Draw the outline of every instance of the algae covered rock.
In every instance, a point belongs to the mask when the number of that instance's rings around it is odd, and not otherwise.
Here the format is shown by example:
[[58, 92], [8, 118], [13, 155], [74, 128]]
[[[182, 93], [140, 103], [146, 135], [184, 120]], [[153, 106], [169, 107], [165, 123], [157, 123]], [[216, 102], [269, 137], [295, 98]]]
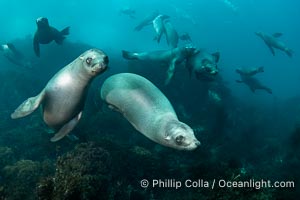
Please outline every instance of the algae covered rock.
[[0, 147], [0, 169], [1, 169], [5, 166], [11, 164], [15, 160], [14, 156], [14, 152], [13, 152], [12, 148], [6, 147]]
[[28, 200], [35, 199], [35, 195], [36, 185], [40, 178], [47, 175], [52, 170], [48, 170], [48, 164], [37, 162], [30, 160], [21, 160], [12, 165], [8, 165], [3, 168], [2, 172], [4, 179], [4, 189], [3, 187], [5, 199], [12, 199], [10, 200], [19, 199]]
[[105, 150], [93, 143], [84, 143], [76, 146], [74, 150], [58, 158], [56, 165], [56, 172], [54, 178], [45, 180], [41, 182], [38, 188], [38, 193], [39, 199], [68, 200], [74, 200], [78, 199], [82, 200], [93, 199], [107, 199], [109, 195], [109, 189], [111, 162], [111, 157], [108, 151]]

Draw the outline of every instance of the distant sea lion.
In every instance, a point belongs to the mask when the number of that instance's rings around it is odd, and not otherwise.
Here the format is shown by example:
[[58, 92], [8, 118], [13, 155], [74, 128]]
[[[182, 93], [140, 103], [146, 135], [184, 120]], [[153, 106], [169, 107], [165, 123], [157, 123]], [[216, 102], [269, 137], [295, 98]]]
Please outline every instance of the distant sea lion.
[[275, 56], [275, 52], [273, 48], [275, 48], [285, 52], [289, 57], [292, 57], [293, 53], [293, 51], [291, 49], [287, 48], [285, 44], [277, 39], [281, 36], [282, 36], [282, 33], [275, 33], [272, 35], [267, 34], [262, 32], [255, 32], [255, 34], [261, 38], [262, 38], [265, 43], [269, 48], [274, 57]]
[[12, 43], [8, 43], [0, 46], [0, 50], [2, 50], [4, 56], [11, 62], [19, 66], [28, 68], [32, 68], [32, 63], [18, 50], [16, 48]]
[[265, 86], [257, 79], [253, 77], [253, 75], [259, 73], [259, 72], [263, 72], [263, 68], [259, 67], [260, 68], [252, 69], [237, 69], [236, 72], [240, 74], [241, 80], [236, 80], [237, 83], [245, 83], [250, 89], [254, 94], [255, 90], [259, 90], [258, 89], [267, 91], [270, 94], [272, 94], [272, 90], [269, 88]]
[[135, 18], [136, 11], [133, 9], [129, 7], [122, 7], [124, 8], [120, 9], [120, 14], [128, 15], [130, 18], [135, 19], [136, 17]]
[[157, 10], [155, 11], [149, 15], [144, 18], [135, 28], [134, 30], [137, 31], [139, 31], [146, 26], [151, 24], [154, 19], [159, 15], [159, 13]]
[[180, 47], [169, 50], [156, 51], [148, 52], [134, 52], [122, 51], [122, 54], [125, 59], [134, 60], [155, 61], [164, 63], [168, 64], [169, 67], [167, 73], [167, 77], [165, 83], [165, 85], [169, 83], [174, 74], [176, 64], [179, 64], [189, 57], [197, 52], [196, 48], [188, 46], [183, 46], [185, 47]]
[[217, 65], [218, 61], [219, 63], [220, 53], [218, 52], [211, 54], [204, 50], [200, 50], [195, 54], [187, 58], [186, 65], [187, 68], [191, 77], [193, 72], [194, 73], [197, 79], [200, 80], [213, 80], [214, 76], [218, 73], [218, 69]]
[[43, 118], [46, 124], [58, 132], [51, 139], [52, 142], [58, 141], [69, 133], [77, 124], [81, 117], [84, 104], [89, 86], [94, 77], [102, 73], [107, 69], [108, 57], [101, 51], [97, 49], [92, 49], [85, 52], [72, 62], [63, 68], [53, 76], [46, 86], [37, 96], [29, 98], [25, 101], [11, 114], [11, 118], [15, 119], [29, 115], [41, 105], [43, 108]]
[[237, 68], [236, 71], [238, 73], [241, 75], [248, 76], [252, 76], [258, 73], [260, 73], [264, 72], [264, 67], [262, 66], [255, 68]]
[[41, 17], [36, 20], [37, 28], [37, 30], [34, 36], [33, 44], [35, 53], [39, 58], [40, 54], [40, 49], [39, 44], [47, 44], [53, 41], [54, 40], [57, 44], [61, 45], [62, 44], [64, 39], [65, 39], [65, 35], [68, 35], [69, 33], [69, 28], [71, 27], [67, 27], [61, 31], [59, 31], [55, 28], [50, 26], [49, 25], [48, 19], [44, 17]]
[[194, 150], [201, 143], [195, 138], [193, 130], [189, 126], [184, 123], [179, 121], [175, 112], [170, 102], [159, 89], [148, 80], [141, 76], [129, 73], [121, 73], [109, 77], [103, 84], [101, 90], [101, 97], [105, 102], [109, 104], [111, 108], [119, 112], [132, 124], [134, 128], [153, 141], [159, 144], [180, 150]]

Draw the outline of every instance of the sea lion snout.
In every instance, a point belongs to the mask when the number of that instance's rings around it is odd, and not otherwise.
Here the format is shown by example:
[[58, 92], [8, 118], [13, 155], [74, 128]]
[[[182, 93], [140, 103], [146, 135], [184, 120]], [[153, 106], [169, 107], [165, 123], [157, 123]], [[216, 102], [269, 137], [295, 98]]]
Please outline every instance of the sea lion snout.
[[49, 25], [48, 19], [44, 17], [40, 17], [36, 19], [36, 24], [37, 24], [39, 28], [46, 27], [50, 26]]
[[93, 72], [96, 73], [102, 73], [107, 70], [109, 61], [109, 59], [107, 55], [104, 55], [98, 58], [99, 59], [94, 59], [94, 63], [92, 67], [93, 68]]

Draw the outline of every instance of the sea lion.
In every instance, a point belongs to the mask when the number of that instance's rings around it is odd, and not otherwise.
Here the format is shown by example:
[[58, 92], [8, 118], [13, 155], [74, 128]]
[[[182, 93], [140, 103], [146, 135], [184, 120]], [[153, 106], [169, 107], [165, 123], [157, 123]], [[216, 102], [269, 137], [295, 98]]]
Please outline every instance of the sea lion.
[[263, 40], [270, 50], [273, 55], [274, 56], [275, 56], [275, 52], [273, 48], [275, 48], [285, 52], [289, 57], [292, 57], [293, 53], [293, 51], [291, 49], [287, 48], [285, 44], [277, 39], [281, 36], [282, 36], [282, 33], [275, 33], [272, 35], [267, 34], [262, 32], [255, 32], [256, 35], [263, 39]]
[[136, 17], [135, 18], [136, 11], [130, 7], [126, 6], [128, 7], [122, 7], [124, 8], [120, 9], [119, 13], [121, 14], [128, 15], [130, 18], [135, 19]]
[[257, 79], [252, 76], [257, 73], [262, 72], [261, 67], [260, 68], [256, 68], [256, 70], [250, 69], [237, 69], [236, 72], [240, 74], [241, 80], [236, 80], [237, 83], [245, 83], [250, 89], [254, 94], [255, 90], [259, 90], [258, 89], [267, 91], [270, 94], [272, 94], [272, 90], [269, 88], [265, 86]]
[[141, 76], [130, 73], [121, 73], [109, 77], [103, 84], [101, 90], [101, 97], [109, 106], [111, 108], [119, 112], [132, 124], [135, 129], [153, 141], [159, 144], [180, 150], [195, 150], [201, 143], [195, 138], [193, 130], [189, 126], [184, 123], [179, 121], [175, 112], [170, 102], [159, 89], [148, 80]]
[[0, 46], [0, 50], [3, 51], [3, 54], [8, 60], [16, 65], [23, 67], [30, 68], [32, 68], [32, 63], [18, 50], [16, 48], [12, 43], [8, 43]]
[[169, 83], [174, 74], [175, 68], [176, 65], [179, 64], [189, 57], [197, 52], [197, 49], [193, 47], [189, 46], [183, 46], [185, 47], [180, 47], [169, 50], [165, 50], [148, 52], [134, 52], [122, 51], [123, 58], [130, 60], [138, 60], [151, 61], [155, 61], [164, 63], [168, 64], [167, 77], [165, 81], [165, 85]]
[[193, 72], [194, 73], [197, 79], [200, 80], [214, 80], [214, 76], [218, 74], [218, 70], [217, 63], [219, 62], [220, 54], [219, 52], [214, 52], [216, 53], [211, 54], [204, 50], [197, 50], [199, 51], [195, 54], [187, 58], [186, 65], [187, 68], [191, 77]]
[[262, 66], [255, 68], [237, 68], [236, 71], [238, 73], [241, 75], [248, 76], [252, 76], [258, 73], [260, 73], [264, 72], [264, 67]]
[[176, 48], [178, 44], [179, 38], [179, 37], [177, 32], [171, 23], [169, 19], [167, 19], [163, 21], [165, 33], [166, 35], [167, 44], [173, 48]]
[[64, 36], [69, 34], [69, 27], [64, 28], [62, 31], [59, 31], [55, 28], [49, 25], [48, 19], [44, 17], [39, 17], [36, 21], [37, 26], [37, 30], [35, 33], [33, 41], [34, 51], [37, 56], [40, 57], [40, 49], [39, 44], [47, 44], [53, 41], [54, 40], [57, 44], [61, 45], [66, 37]]
[[156, 35], [154, 39], [159, 43], [161, 38], [162, 34], [166, 32], [165, 31], [164, 22], [163, 21], [168, 18], [169, 18], [169, 16], [163, 15], [158, 15], [153, 21], [153, 27], [156, 33]]
[[81, 117], [84, 104], [89, 86], [94, 77], [102, 73], [107, 69], [108, 61], [108, 57], [101, 51], [97, 49], [90, 49], [82, 54], [72, 62], [63, 68], [52, 77], [45, 87], [37, 96], [29, 98], [25, 101], [11, 114], [11, 118], [14, 119], [26, 116], [30, 114], [40, 106], [41, 104], [43, 108], [43, 118], [46, 124], [58, 132], [51, 139], [52, 142], [58, 141], [69, 133], [77, 124]]
[[151, 24], [155, 18], [159, 15], [159, 13], [157, 10], [155, 11], [149, 15], [144, 18], [135, 28], [134, 30], [137, 31], [139, 31], [146, 26]]

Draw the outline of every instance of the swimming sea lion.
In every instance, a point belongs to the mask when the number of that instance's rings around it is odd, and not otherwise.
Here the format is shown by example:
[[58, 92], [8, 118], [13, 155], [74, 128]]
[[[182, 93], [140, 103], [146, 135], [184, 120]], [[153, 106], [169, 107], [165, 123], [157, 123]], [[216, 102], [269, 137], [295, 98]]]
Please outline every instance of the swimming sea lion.
[[261, 38], [262, 38], [265, 43], [269, 48], [274, 57], [275, 56], [275, 52], [273, 48], [275, 48], [283, 51], [290, 57], [292, 57], [293, 51], [290, 49], [286, 47], [286, 45], [282, 42], [277, 39], [281, 36], [282, 36], [282, 33], [275, 33], [272, 35], [267, 34], [260, 32], [255, 32], [255, 34]]
[[197, 79], [200, 80], [213, 80], [215, 75], [218, 73], [218, 69], [217, 64], [219, 60], [220, 56], [220, 53], [218, 52], [211, 54], [204, 50], [197, 50], [199, 51], [195, 54], [187, 58], [186, 65], [186, 66], [189, 71], [190, 76], [191, 78], [192, 73], [194, 73]]
[[156, 35], [154, 39], [158, 41], [159, 44], [161, 37], [164, 32], [165, 34], [165, 30], [164, 23], [163, 21], [168, 18], [169, 18], [169, 16], [163, 15], [158, 15], [153, 21], [153, 27], [156, 33]]
[[120, 11], [119, 10], [120, 14], [128, 15], [130, 18], [135, 19], [136, 17], [135, 18], [136, 11], [130, 7], [123, 7]]
[[0, 50], [4, 51], [3, 52], [3, 55], [11, 62], [19, 66], [24, 67], [30, 68], [32, 67], [32, 63], [18, 50], [16, 48], [12, 43], [8, 43], [0, 46]]
[[46, 124], [57, 132], [51, 139], [52, 142], [58, 141], [69, 133], [77, 124], [81, 117], [84, 104], [89, 86], [94, 77], [102, 73], [107, 69], [108, 57], [101, 51], [97, 49], [90, 49], [82, 54], [72, 62], [63, 68], [52, 77], [46, 86], [37, 96], [29, 98], [25, 101], [11, 114], [11, 118], [15, 119], [29, 115], [41, 105], [43, 108], [43, 118]]
[[175, 29], [171, 23], [170, 20], [167, 19], [163, 21], [165, 33], [166, 34], [167, 44], [173, 48], [176, 48], [178, 44], [179, 38], [177, 31]]
[[41, 17], [36, 20], [37, 28], [37, 30], [34, 36], [34, 38], [33, 42], [35, 54], [39, 57], [40, 55], [40, 51], [39, 44], [47, 44], [53, 41], [54, 40], [57, 44], [61, 45], [62, 44], [64, 39], [65, 39], [65, 35], [68, 35], [69, 33], [69, 28], [71, 27], [67, 27], [61, 31], [59, 31], [55, 28], [50, 26], [49, 25], [48, 19], [44, 17]]
[[188, 46], [183, 46], [185, 47], [180, 47], [169, 50], [156, 51], [150, 52], [134, 52], [122, 51], [122, 54], [125, 59], [134, 60], [155, 61], [164, 63], [168, 64], [169, 67], [167, 73], [167, 77], [165, 83], [165, 85], [169, 83], [174, 74], [176, 64], [179, 64], [189, 57], [197, 52], [196, 48]]
[[196, 148], [200, 145], [200, 142], [195, 138], [193, 130], [189, 126], [184, 123], [179, 121], [175, 112], [170, 102], [159, 89], [148, 80], [141, 76], [130, 73], [121, 73], [112, 76], [105, 80], [101, 89], [101, 98], [113, 109], [121, 113], [133, 126], [138, 131], [153, 141], [162, 145], [181, 150], [192, 150]]
[[135, 28], [134, 30], [137, 31], [139, 31], [146, 26], [151, 24], [154, 19], [159, 15], [159, 13], [157, 10], [155, 11], [149, 15], [144, 18]]
[[260, 73], [264, 72], [264, 67], [261, 66], [261, 67], [247, 69], [243, 68], [240, 68], [236, 69], [236, 72], [240, 74], [241, 75], [248, 76], [252, 76], [258, 73]]
[[253, 75], [259, 72], [262, 72], [261, 67], [255, 70], [247, 69], [237, 69], [236, 72], [240, 74], [241, 80], [236, 80], [237, 83], [245, 83], [250, 89], [254, 94], [255, 90], [259, 90], [258, 89], [267, 91], [270, 94], [272, 94], [272, 90], [269, 88], [265, 86], [257, 79], [253, 77]]

